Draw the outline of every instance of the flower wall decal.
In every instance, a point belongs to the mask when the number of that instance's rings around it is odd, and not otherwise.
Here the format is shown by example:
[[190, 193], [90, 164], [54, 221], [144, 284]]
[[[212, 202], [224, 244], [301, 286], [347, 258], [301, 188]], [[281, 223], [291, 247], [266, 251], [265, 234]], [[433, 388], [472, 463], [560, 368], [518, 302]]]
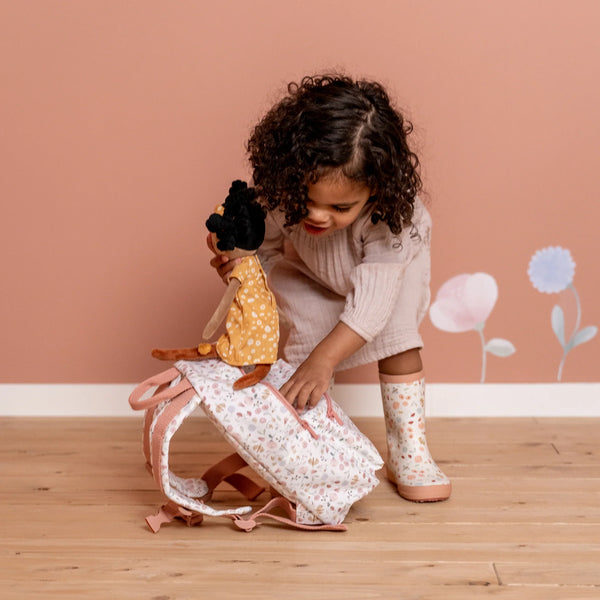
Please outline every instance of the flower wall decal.
[[543, 293], [551, 294], [561, 292], [568, 289], [574, 294], [577, 308], [576, 323], [573, 332], [567, 341], [565, 334], [565, 323], [564, 312], [560, 305], [555, 305], [552, 310], [551, 317], [551, 326], [563, 350], [562, 358], [559, 364], [557, 380], [561, 381], [565, 361], [568, 353], [575, 347], [589, 341], [597, 335], [597, 326], [587, 326], [580, 330], [581, 316], [581, 302], [573, 282], [575, 271], [575, 263], [569, 250], [561, 247], [547, 247], [535, 252], [530, 261], [528, 269], [529, 278], [534, 288]]
[[429, 310], [429, 316], [434, 326], [443, 331], [455, 333], [470, 331], [478, 331], [482, 346], [482, 365], [480, 382], [485, 382], [486, 371], [487, 353], [500, 357], [511, 356], [516, 350], [512, 343], [506, 339], [494, 338], [486, 342], [483, 331], [487, 320], [493, 309], [498, 297], [498, 287], [494, 278], [486, 273], [477, 273], [473, 274], [460, 274], [446, 281], [440, 288]]
[[528, 272], [530, 280], [535, 288], [542, 293], [557, 293], [566, 289], [572, 283], [575, 272], [575, 263], [569, 251], [560, 247], [549, 247], [536, 251], [530, 260]]

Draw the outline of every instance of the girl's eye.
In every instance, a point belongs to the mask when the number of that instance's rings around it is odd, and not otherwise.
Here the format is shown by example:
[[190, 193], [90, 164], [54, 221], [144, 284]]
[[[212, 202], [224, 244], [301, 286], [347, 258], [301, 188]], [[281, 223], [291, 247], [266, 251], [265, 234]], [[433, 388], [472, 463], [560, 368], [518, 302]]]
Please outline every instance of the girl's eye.
[[351, 207], [349, 206], [333, 206], [333, 209], [337, 212], [343, 213], [347, 212], [351, 210]]

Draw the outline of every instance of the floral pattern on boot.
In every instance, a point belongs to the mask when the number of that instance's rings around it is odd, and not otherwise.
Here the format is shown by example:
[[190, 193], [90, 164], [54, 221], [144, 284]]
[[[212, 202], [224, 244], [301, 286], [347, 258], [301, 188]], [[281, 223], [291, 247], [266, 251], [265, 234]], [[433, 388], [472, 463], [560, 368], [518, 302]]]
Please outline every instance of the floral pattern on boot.
[[380, 374], [380, 381], [387, 436], [388, 457], [386, 462], [388, 478], [397, 485], [400, 495], [409, 500], [423, 502], [446, 500], [451, 494], [451, 483], [434, 461], [427, 446], [425, 431], [425, 381], [421, 373], [416, 373], [412, 382], [409, 376], [392, 376]]

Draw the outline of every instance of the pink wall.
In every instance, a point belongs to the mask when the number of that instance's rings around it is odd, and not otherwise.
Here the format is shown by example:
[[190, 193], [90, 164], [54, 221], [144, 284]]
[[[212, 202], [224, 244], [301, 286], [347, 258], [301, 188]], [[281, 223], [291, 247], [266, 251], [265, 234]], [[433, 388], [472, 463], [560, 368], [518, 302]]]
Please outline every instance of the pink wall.
[[[0, 11], [0, 62], [2, 71], [1, 226], [2, 266], [0, 376], [3, 382], [135, 382], [161, 367], [148, 355], [151, 346], [194, 344], [223, 288], [207, 264], [203, 222], [233, 177], [247, 177], [243, 145], [253, 123], [279, 94], [286, 82], [307, 73], [334, 67], [384, 81], [415, 123], [427, 194], [435, 224], [432, 293], [454, 274], [485, 272], [496, 278], [499, 299], [486, 324], [486, 336], [510, 339], [517, 351], [507, 358], [488, 356], [487, 382], [555, 381], [562, 350], [549, 325], [552, 306], [560, 301], [572, 328], [575, 308], [567, 291], [553, 296], [535, 291], [526, 273], [533, 251], [554, 244], [570, 249], [577, 266], [574, 282], [582, 302], [582, 325], [600, 325], [597, 225], [599, 219], [598, 152], [600, 145], [600, 38], [597, 30], [600, 6], [595, 0], [564, 1], [394, 0], [339, 0], [200, 2], [36, 0], [1, 4]], [[426, 367], [430, 381], [478, 381], [482, 347], [475, 332], [449, 333], [435, 329], [428, 317], [423, 327]], [[598, 381], [599, 337], [572, 350], [565, 365], [563, 381]], [[372, 366], [346, 374], [340, 381], [375, 382]]]

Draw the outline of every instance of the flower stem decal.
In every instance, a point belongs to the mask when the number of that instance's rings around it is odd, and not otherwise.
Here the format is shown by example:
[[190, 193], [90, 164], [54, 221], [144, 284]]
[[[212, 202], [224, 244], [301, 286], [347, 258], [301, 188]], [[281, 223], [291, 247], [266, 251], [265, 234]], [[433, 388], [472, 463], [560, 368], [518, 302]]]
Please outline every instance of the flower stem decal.
[[561, 381], [565, 362], [567, 355], [573, 348], [590, 340], [597, 335], [597, 326], [587, 326], [580, 330], [581, 318], [581, 302], [573, 282], [575, 271], [575, 263], [569, 250], [559, 247], [548, 247], [535, 252], [530, 261], [528, 271], [529, 278], [535, 289], [543, 293], [558, 293], [568, 289], [574, 294], [576, 305], [576, 323], [572, 334], [567, 341], [565, 333], [565, 321], [564, 312], [560, 305], [555, 305], [552, 310], [551, 317], [551, 323], [552, 329], [563, 349], [562, 357], [558, 368], [557, 381]]
[[458, 275], [445, 282], [438, 291], [436, 298], [429, 311], [431, 322], [439, 329], [450, 332], [478, 331], [482, 346], [482, 354], [481, 383], [485, 381], [486, 373], [487, 353], [500, 357], [511, 356], [516, 350], [512, 343], [506, 339], [498, 338], [493, 338], [486, 342], [483, 331], [487, 320], [496, 302], [498, 295], [498, 288], [495, 280], [491, 275], [484, 273]]

